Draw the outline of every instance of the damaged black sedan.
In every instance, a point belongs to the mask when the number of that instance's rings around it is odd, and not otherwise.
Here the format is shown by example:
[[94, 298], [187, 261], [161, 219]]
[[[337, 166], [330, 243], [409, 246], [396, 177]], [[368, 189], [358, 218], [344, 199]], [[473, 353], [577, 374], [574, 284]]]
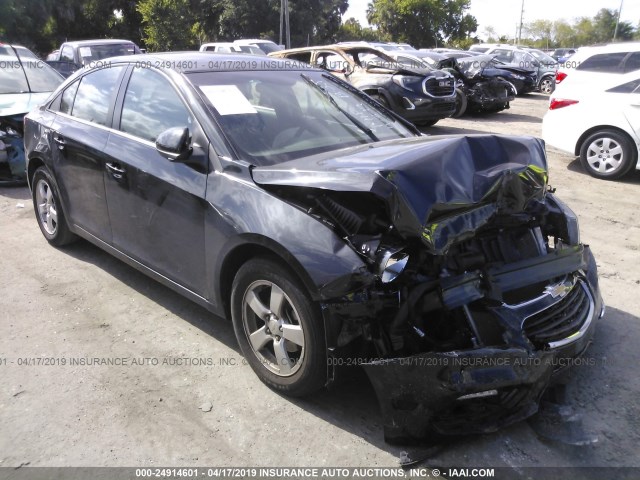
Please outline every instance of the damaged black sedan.
[[364, 366], [382, 405], [387, 440], [439, 439], [444, 436], [489, 431], [532, 415], [555, 373], [586, 350], [603, 307], [594, 260], [589, 248], [580, 241], [576, 216], [548, 188], [544, 144], [530, 137], [478, 136], [424, 137], [411, 125], [353, 87], [324, 71], [286, 60], [217, 56], [192, 53], [113, 58], [109, 68], [82, 70], [67, 80], [43, 106], [26, 116], [25, 129], [28, 175], [38, 225], [48, 242], [58, 247], [84, 238], [219, 315], [231, 318], [241, 350], [258, 377], [269, 386], [288, 395], [307, 395], [332, 382], [342, 358]]

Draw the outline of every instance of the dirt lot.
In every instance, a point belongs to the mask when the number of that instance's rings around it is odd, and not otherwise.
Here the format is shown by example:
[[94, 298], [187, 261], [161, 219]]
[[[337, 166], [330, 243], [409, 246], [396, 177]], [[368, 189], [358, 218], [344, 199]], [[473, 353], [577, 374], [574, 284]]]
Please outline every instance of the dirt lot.
[[[0, 188], [0, 319], [0, 466], [179, 466], [397, 466], [401, 448], [384, 444], [379, 408], [365, 376], [356, 370], [336, 389], [303, 401], [283, 398], [261, 384], [239, 355], [231, 325], [83, 241], [61, 251], [47, 245], [37, 226], [27, 188]], [[583, 241], [591, 245], [598, 261], [602, 291], [608, 307], [588, 354], [595, 365], [575, 368], [568, 394], [578, 412], [583, 413], [585, 429], [599, 438], [597, 443], [584, 447], [570, 447], [540, 440], [525, 421], [498, 433], [469, 438], [430, 456], [427, 464], [452, 467], [511, 466], [640, 466], [640, 377], [638, 371], [640, 336], [640, 171], [618, 183], [596, 180], [584, 173], [575, 158], [549, 149], [551, 184], [579, 216]], [[510, 110], [494, 115], [442, 121], [428, 133], [439, 134], [488, 132], [539, 135], [548, 98], [534, 94], [516, 99]], [[127, 365], [70, 365], [72, 359], [127, 359]], [[184, 359], [204, 359], [212, 365], [189, 365]], [[210, 401], [211, 411], [200, 408]], [[181, 358], [183, 365], [169, 364]]]

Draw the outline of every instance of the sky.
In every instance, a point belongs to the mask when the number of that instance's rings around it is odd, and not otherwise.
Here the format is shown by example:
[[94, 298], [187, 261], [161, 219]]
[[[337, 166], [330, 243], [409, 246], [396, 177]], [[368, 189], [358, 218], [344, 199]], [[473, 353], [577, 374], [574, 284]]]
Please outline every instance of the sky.
[[[563, 19], [570, 21], [574, 18], [583, 16], [592, 17], [602, 8], [618, 10], [620, 6], [620, 0], [524, 0], [524, 9], [523, 24], [538, 19], [558, 20]], [[516, 32], [516, 25], [520, 22], [521, 0], [471, 0], [471, 7], [469, 13], [476, 17], [479, 24], [477, 34], [480, 38], [486, 37], [483, 30], [489, 26], [494, 27], [498, 35], [506, 35], [513, 37]], [[640, 0], [623, 0], [621, 21], [630, 21], [635, 28], [640, 21]], [[369, 0], [349, 0], [349, 8], [343, 18], [355, 17], [364, 26], [368, 25], [366, 18], [366, 11]]]

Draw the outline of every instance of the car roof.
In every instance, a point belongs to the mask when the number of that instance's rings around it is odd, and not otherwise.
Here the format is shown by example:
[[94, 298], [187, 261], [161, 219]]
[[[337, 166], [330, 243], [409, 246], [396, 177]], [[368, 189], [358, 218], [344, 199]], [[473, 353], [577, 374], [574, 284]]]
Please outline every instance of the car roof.
[[96, 45], [124, 44], [125, 43], [133, 44], [136, 43], [130, 40], [118, 39], [95, 39], [91, 40], [86, 40], [68, 41], [63, 44], [75, 46]]
[[250, 69], [263, 71], [302, 70], [320, 70], [311, 67], [306, 63], [288, 59], [281, 59], [273, 57], [267, 58], [252, 57], [249, 61], [246, 54], [219, 53], [189, 51], [181, 52], [167, 52], [113, 57], [108, 59], [108, 63], [133, 63], [143, 66], [149, 64], [153, 66], [157, 64], [159, 68], [165, 68], [181, 73], [216, 71], [246, 71]]

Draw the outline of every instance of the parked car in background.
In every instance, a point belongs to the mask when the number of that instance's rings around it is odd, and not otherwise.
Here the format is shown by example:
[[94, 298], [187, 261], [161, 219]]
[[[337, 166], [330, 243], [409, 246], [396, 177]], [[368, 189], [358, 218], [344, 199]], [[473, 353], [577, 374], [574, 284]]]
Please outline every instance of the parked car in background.
[[489, 54], [494, 54], [498, 60], [508, 65], [536, 71], [537, 90], [545, 94], [550, 94], [555, 89], [555, 77], [558, 66], [558, 62], [554, 59], [540, 50], [504, 44], [480, 44], [472, 45], [468, 50]]
[[283, 50], [269, 55], [274, 57], [295, 59], [322, 68], [347, 81], [399, 115], [418, 125], [427, 126], [434, 125], [438, 120], [451, 116], [455, 111], [455, 90], [454, 79], [450, 74], [422, 65], [405, 66], [399, 63], [386, 51], [371, 47], [368, 43], [353, 43]]
[[606, 81], [562, 85], [555, 91], [550, 100], [549, 110], [543, 118], [543, 137], [547, 144], [579, 157], [584, 168], [592, 176], [603, 179], [619, 179], [634, 169], [640, 169], [640, 70], [634, 72], [609, 77]]
[[603, 82], [608, 83], [611, 76], [618, 76], [640, 70], [640, 42], [622, 42], [602, 46], [582, 47], [568, 60], [560, 67], [556, 75], [556, 85], [588, 83], [594, 84]]
[[[256, 47], [260, 49], [265, 55], [274, 52], [281, 50], [285, 47], [281, 46], [272, 41], [263, 39], [239, 39], [241, 40], [236, 40], [232, 43], [240, 48], [245, 47]], [[248, 52], [243, 50], [244, 53], [254, 53], [252, 52]]]
[[31, 58], [39, 60], [40, 58], [33, 52], [27, 48], [23, 46], [12, 44], [4, 43], [0, 42], [0, 56], [17, 56], [21, 58]]
[[569, 48], [557, 48], [549, 55], [553, 58], [560, 64], [562, 64], [577, 51], [577, 49]]
[[253, 45], [241, 45], [230, 42], [214, 42], [210, 43], [206, 43], [201, 45], [199, 49], [200, 52], [225, 53], [245, 53], [255, 55], [265, 55], [265, 52], [258, 47]]
[[63, 81], [63, 77], [41, 60], [28, 55], [24, 55], [24, 50], [15, 48], [18, 52], [18, 56], [8, 44], [3, 44], [4, 52], [10, 52], [10, 55], [0, 54], [0, 185], [21, 184], [26, 183], [26, 171], [23, 141], [23, 119], [24, 115], [47, 99], [51, 92], [57, 88]]
[[51, 61], [47, 56], [47, 63], [57, 70], [65, 77], [67, 77], [79, 69], [92, 64], [92, 62], [99, 63], [105, 66], [104, 60], [115, 56], [139, 54], [143, 53], [137, 45], [129, 40], [107, 39], [96, 39], [94, 40], [86, 40], [66, 42], [61, 45], [57, 56], [53, 56], [53, 51]]
[[487, 56], [476, 52], [462, 51], [453, 51], [438, 53], [431, 50], [424, 49], [418, 55], [430, 64], [436, 68], [454, 68], [450, 59], [467, 59], [470, 57], [484, 56], [480, 61], [484, 62], [483, 69], [483, 75], [486, 77], [499, 77], [512, 84], [515, 90], [517, 95], [525, 94], [536, 90], [537, 74], [535, 71], [528, 69], [506, 64], [498, 60], [494, 54], [491, 58], [485, 58]]
[[231, 319], [241, 351], [259, 379], [282, 395], [309, 395], [334, 380], [338, 365], [363, 365], [381, 404], [387, 441], [437, 441], [452, 436], [492, 431], [532, 415], [553, 377], [587, 349], [604, 308], [598, 285], [597, 266], [588, 246], [580, 242], [576, 215], [548, 189], [544, 144], [538, 138], [491, 135], [428, 137], [352, 86], [323, 70], [275, 58], [256, 60], [256, 69], [247, 69], [246, 57], [221, 55], [220, 70], [206, 53], [147, 54], [144, 67], [130, 57], [113, 58], [110, 68], [83, 69], [61, 86], [46, 104], [28, 114], [24, 122], [29, 179], [38, 226], [48, 243], [60, 247], [80, 236], [215, 313]]

